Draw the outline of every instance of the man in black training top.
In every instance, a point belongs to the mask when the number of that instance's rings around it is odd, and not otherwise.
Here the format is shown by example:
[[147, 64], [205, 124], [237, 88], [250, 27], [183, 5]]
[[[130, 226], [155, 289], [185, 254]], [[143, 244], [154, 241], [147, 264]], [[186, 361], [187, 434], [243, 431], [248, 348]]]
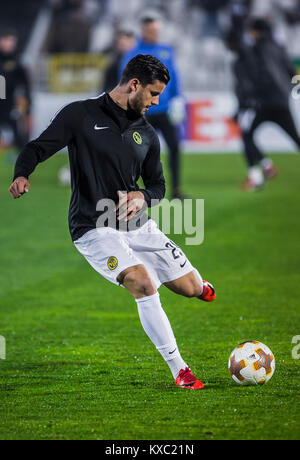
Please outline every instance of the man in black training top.
[[[215, 300], [215, 292], [212, 286], [202, 278], [187, 259], [182, 251], [159, 230], [155, 222], [147, 217], [142, 224], [143, 208], [159, 202], [165, 196], [165, 184], [160, 157], [160, 145], [156, 132], [143, 116], [150, 107], [159, 103], [159, 97], [170, 80], [168, 69], [154, 56], [138, 55], [129, 62], [123, 73], [120, 84], [108, 94], [92, 99], [73, 103], [62, 109], [38, 139], [26, 145], [16, 162], [14, 180], [9, 193], [17, 199], [30, 190], [29, 177], [37, 165], [67, 145], [70, 159], [72, 190], [69, 217], [70, 232], [76, 247], [94, 269], [112, 283], [124, 286], [136, 300], [141, 323], [146, 333], [169, 366], [177, 385], [189, 389], [201, 389], [204, 385], [193, 374], [180, 355], [171, 326], [161, 304], [158, 289], [162, 284], [177, 294], [207, 301]], [[140, 190], [136, 182], [142, 177], [145, 189]], [[114, 210], [106, 211], [112, 201]]]

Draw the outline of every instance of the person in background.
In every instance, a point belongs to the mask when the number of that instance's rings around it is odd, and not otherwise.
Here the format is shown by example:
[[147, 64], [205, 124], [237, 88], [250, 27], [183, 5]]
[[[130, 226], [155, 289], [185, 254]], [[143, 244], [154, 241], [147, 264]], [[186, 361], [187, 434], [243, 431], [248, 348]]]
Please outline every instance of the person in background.
[[204, 22], [202, 26], [202, 36], [206, 37], [207, 36], [215, 36], [221, 38], [223, 35], [222, 26], [220, 20], [219, 14], [221, 10], [225, 8], [230, 2], [230, 0], [198, 0], [199, 5], [203, 10], [205, 14], [205, 18]]
[[238, 57], [234, 67], [237, 80], [237, 93], [240, 104], [238, 120], [241, 127], [246, 159], [248, 166], [248, 176], [242, 187], [246, 190], [254, 190], [263, 186], [265, 179], [270, 179], [276, 176], [278, 172], [271, 159], [266, 157], [255, 142], [254, 136], [257, 128], [265, 122], [272, 122], [278, 124], [292, 139], [300, 150], [300, 139], [289, 105], [290, 96], [292, 89], [291, 79], [296, 72], [283, 47], [274, 40], [271, 26], [267, 20], [253, 18], [249, 25], [249, 35], [253, 44], [249, 47], [239, 46]]
[[89, 46], [91, 38], [92, 26], [92, 22], [84, 10], [84, 0], [65, 0], [63, 1], [54, 2], [53, 7], [53, 17], [52, 22], [44, 47], [45, 51], [52, 54], [59, 53], [87, 53], [89, 50]]
[[244, 35], [246, 25], [246, 21], [247, 21], [251, 12], [252, 0], [231, 0], [229, 4], [229, 8], [231, 19], [231, 27], [230, 31], [232, 38], [234, 34], [236, 40], [237, 39], [242, 40]]
[[294, 6], [288, 6], [284, 8], [284, 7], [281, 8], [288, 24], [292, 26], [299, 23], [300, 21], [300, 0], [296, 0], [294, 3]]
[[134, 48], [136, 44], [134, 31], [128, 28], [124, 28], [120, 30], [117, 33], [115, 50], [112, 57], [111, 61], [105, 73], [104, 78], [103, 90], [106, 92], [110, 92], [114, 88], [116, 87], [119, 82], [120, 71], [121, 69], [121, 65], [124, 54]]
[[12, 131], [13, 137], [13, 144], [19, 150], [24, 144], [28, 142], [29, 133], [30, 107], [31, 102], [29, 78], [25, 69], [19, 61], [17, 54], [18, 36], [15, 30], [8, 28], [0, 30], [0, 75], [5, 78], [6, 86], [6, 98], [0, 101], [0, 141], [1, 139], [1, 131], [7, 127]]
[[198, 17], [200, 13], [200, 17], [197, 22], [196, 29], [196, 34], [197, 38], [201, 39], [205, 39], [209, 37], [222, 38], [223, 40], [223, 27], [222, 22], [220, 17], [220, 13], [225, 10], [229, 3], [230, 5], [230, 0], [189, 0], [187, 5], [189, 10], [197, 12]]
[[[248, 173], [246, 181], [242, 184], [242, 188], [246, 190], [252, 190], [264, 184], [264, 178], [261, 167], [259, 165], [263, 166], [264, 162], [270, 165], [263, 153], [258, 150], [252, 141], [248, 140], [253, 138], [251, 134], [249, 137], [249, 129], [255, 117], [258, 106], [255, 83], [256, 76], [255, 71], [255, 61], [252, 47], [241, 40], [240, 30], [238, 29], [235, 31], [230, 31], [225, 40], [228, 49], [234, 54], [235, 58], [233, 62], [232, 69], [235, 83], [234, 88], [238, 103], [238, 108], [236, 113], [233, 118], [239, 125], [244, 146], [244, 153], [248, 168]], [[278, 172], [272, 164], [273, 176]], [[271, 171], [265, 171], [270, 174]]]
[[169, 160], [171, 175], [172, 198], [184, 199], [180, 184], [180, 145], [178, 127], [183, 121], [185, 117], [185, 103], [181, 92], [178, 73], [175, 66], [174, 50], [170, 46], [160, 43], [160, 37], [162, 24], [159, 18], [155, 16], [148, 15], [142, 19], [141, 38], [136, 47], [125, 54], [122, 60], [121, 71], [123, 71], [129, 61], [138, 54], [149, 55], [153, 55], [166, 65], [170, 72], [171, 79], [170, 83], [160, 98], [160, 105], [150, 108], [147, 118], [151, 125], [161, 133], [167, 145], [169, 152]]

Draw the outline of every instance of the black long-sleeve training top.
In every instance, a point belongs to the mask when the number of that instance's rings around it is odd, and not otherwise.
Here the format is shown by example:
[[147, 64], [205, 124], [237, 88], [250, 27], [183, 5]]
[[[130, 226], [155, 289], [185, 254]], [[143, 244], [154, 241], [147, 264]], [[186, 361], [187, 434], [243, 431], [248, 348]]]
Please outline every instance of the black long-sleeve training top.
[[[72, 103], [63, 108], [55, 117], [47, 129], [35, 140], [27, 144], [20, 154], [15, 165], [14, 179], [22, 176], [28, 178], [39, 163], [44, 161], [63, 148], [68, 145], [71, 173], [72, 193], [69, 212], [69, 225], [71, 236], [73, 241], [77, 240], [88, 231], [95, 228], [100, 212], [96, 210], [97, 204], [101, 199], [112, 199], [116, 204], [120, 200], [116, 191], [141, 191], [144, 195], [147, 205], [151, 207], [151, 200], [163, 200], [165, 193], [165, 182], [160, 157], [160, 145], [158, 137], [154, 129], [143, 116], [138, 116], [135, 112], [123, 110], [112, 100], [107, 93], [97, 98]], [[140, 190], [137, 181], [141, 176], [145, 189]]]

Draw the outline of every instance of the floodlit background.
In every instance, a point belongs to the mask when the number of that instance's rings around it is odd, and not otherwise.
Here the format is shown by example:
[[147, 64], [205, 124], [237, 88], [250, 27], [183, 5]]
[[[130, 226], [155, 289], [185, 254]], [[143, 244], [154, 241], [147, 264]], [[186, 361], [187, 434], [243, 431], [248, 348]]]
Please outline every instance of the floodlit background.
[[[163, 21], [161, 41], [173, 45], [176, 51], [176, 61], [187, 105], [187, 116], [182, 128], [183, 150], [191, 152], [241, 151], [239, 131], [230, 118], [236, 111], [236, 100], [232, 92], [233, 81], [231, 67], [233, 57], [224, 44], [223, 38], [225, 33], [252, 16], [267, 17], [273, 21], [275, 38], [284, 45], [296, 66], [300, 65], [300, 8], [298, 0], [100, 0], [25, 0], [11, 0], [2, 7], [0, 25], [12, 26], [20, 33], [19, 49], [21, 60], [29, 71], [32, 84], [32, 114], [31, 137], [35, 137], [47, 126], [52, 115], [63, 105], [72, 100], [100, 94], [103, 88], [103, 72], [115, 54], [115, 38], [118, 30], [125, 28], [133, 30], [138, 38], [140, 28], [138, 20], [148, 12], [156, 13]], [[258, 131], [259, 144], [270, 151], [293, 151], [294, 147], [284, 133], [277, 127], [266, 125]], [[300, 128], [299, 112], [295, 107], [295, 102], [291, 101]], [[8, 143], [10, 139], [8, 132], [1, 141]]]

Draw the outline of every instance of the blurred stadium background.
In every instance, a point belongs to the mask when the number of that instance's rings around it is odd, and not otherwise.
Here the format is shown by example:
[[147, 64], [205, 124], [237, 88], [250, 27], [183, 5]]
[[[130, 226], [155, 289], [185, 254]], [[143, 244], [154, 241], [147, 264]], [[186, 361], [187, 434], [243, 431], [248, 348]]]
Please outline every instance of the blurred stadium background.
[[[275, 37], [286, 47], [295, 65], [300, 65], [300, 2], [296, 0], [166, 0], [25, 0], [11, 0], [1, 9], [0, 28], [10, 26], [17, 30], [19, 35], [19, 52], [21, 61], [28, 70], [32, 87], [32, 104], [30, 137], [34, 138], [47, 126], [51, 117], [61, 106], [70, 101], [102, 93], [103, 75], [115, 51], [115, 38], [118, 31], [125, 27], [135, 31], [138, 37], [140, 27], [138, 19], [148, 11], [154, 12], [162, 18], [164, 25], [160, 41], [175, 46], [177, 65], [181, 78], [187, 109], [187, 116], [181, 131], [183, 140], [182, 149], [189, 152], [240, 152], [241, 148], [239, 129], [231, 120], [236, 110], [237, 103], [233, 91], [233, 79], [231, 67], [233, 56], [226, 48], [223, 40], [224, 32], [239, 25], [244, 19], [253, 16], [267, 17], [273, 21]], [[259, 144], [268, 151], [295, 151], [292, 143], [278, 127], [267, 124], [258, 131]], [[9, 131], [2, 135], [2, 144], [11, 142]], [[300, 127], [300, 114], [295, 109], [295, 100], [291, 102]]]

